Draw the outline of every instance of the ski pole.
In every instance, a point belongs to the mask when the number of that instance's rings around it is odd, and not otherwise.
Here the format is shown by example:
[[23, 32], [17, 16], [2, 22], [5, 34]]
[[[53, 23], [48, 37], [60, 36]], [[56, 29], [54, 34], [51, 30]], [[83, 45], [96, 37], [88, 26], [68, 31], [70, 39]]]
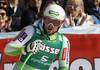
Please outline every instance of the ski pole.
[[28, 60], [33, 53], [31, 53], [33, 52], [29, 53], [28, 57], [27, 57], [22, 66], [20, 70], [22, 70]]

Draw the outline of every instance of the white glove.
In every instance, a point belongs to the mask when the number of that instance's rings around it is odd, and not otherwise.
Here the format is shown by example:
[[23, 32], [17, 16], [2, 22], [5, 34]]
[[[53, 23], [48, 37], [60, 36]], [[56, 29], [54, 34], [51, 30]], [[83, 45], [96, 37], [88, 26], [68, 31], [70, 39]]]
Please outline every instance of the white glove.
[[39, 50], [42, 45], [41, 43], [43, 43], [39, 41], [37, 42], [33, 42], [28, 45], [25, 46], [25, 50], [27, 54], [28, 53], [33, 52], [33, 54], [37, 54], [35, 53], [40, 51]]

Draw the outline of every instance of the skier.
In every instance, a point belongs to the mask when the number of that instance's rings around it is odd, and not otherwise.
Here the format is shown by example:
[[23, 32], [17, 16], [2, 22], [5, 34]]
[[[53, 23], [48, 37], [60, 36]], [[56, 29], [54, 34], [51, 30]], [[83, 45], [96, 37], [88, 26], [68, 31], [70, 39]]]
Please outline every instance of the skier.
[[32, 24], [32, 25], [27, 26], [24, 28], [22, 30], [19, 34], [19, 35], [14, 38], [11, 42], [7, 44], [4, 51], [5, 51], [5, 54], [12, 56], [21, 55], [20, 59], [17, 61], [15, 66], [13, 70], [48, 70], [50, 66], [51, 65], [54, 58], [58, 57], [59, 66], [58, 70], [68, 70], [69, 66], [69, 50], [70, 46], [69, 41], [64, 35], [59, 33], [58, 31], [63, 23], [65, 19], [65, 13], [62, 7], [58, 5], [54, 4], [47, 6], [43, 13], [42, 22], [37, 22], [37, 21], [33, 23], [37, 23], [37, 25]]

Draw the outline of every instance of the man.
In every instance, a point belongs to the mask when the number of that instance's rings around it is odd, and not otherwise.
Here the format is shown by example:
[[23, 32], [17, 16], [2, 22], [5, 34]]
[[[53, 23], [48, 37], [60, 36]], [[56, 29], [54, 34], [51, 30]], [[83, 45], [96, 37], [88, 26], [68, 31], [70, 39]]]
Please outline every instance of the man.
[[99, 3], [100, 5], [100, 0], [89, 0], [89, 4], [86, 6], [85, 7], [85, 12], [89, 14], [90, 15], [92, 15], [95, 21], [94, 25], [95, 24], [100, 24], [100, 8]]
[[11, 25], [11, 21], [6, 22], [7, 18], [8, 18], [7, 13], [7, 9], [1, 6], [0, 7], [0, 33], [9, 32], [13, 31], [12, 30]]
[[59, 69], [57, 70], [68, 70], [69, 62], [69, 42], [67, 38], [63, 35], [58, 32], [58, 31], [60, 27], [63, 23], [65, 19], [65, 13], [62, 7], [58, 5], [54, 4], [51, 4], [53, 5], [49, 5], [44, 11], [43, 18], [43, 23], [39, 23], [38, 25], [30, 25], [24, 28], [16, 38], [14, 38], [11, 42], [7, 44], [4, 51], [6, 52], [4, 53], [11, 56], [15, 56], [18, 55], [23, 54], [21, 58], [17, 62], [13, 70], [21, 70], [19, 69], [24, 70], [48, 70], [54, 58], [56, 58], [58, 56], [59, 65]]
[[26, 10], [22, 13], [21, 22], [21, 29], [28, 25], [32, 24], [32, 23], [40, 17], [40, 10], [42, 2], [42, 0], [28, 0], [28, 8], [27, 6], [28, 10]]

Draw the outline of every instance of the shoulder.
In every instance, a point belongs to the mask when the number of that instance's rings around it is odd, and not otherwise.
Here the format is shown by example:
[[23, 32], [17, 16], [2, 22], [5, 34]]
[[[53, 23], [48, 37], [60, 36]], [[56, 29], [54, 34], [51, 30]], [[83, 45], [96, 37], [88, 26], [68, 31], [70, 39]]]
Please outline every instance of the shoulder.
[[24, 5], [20, 3], [18, 3], [19, 8], [20, 7], [22, 7], [26, 8], [25, 5]]
[[42, 24], [42, 18], [37, 19], [34, 23], [34, 25], [41, 24]]
[[23, 28], [23, 31], [24, 29], [26, 33], [29, 34], [34, 34], [35, 30], [33, 26], [30, 25]]
[[62, 39], [67, 40], [68, 40], [68, 38], [62, 34], [58, 32], [58, 35], [62, 36]]
[[25, 5], [18, 3], [17, 7], [19, 7], [16, 9], [23, 11], [27, 9], [25, 6]]
[[67, 37], [63, 35], [63, 40], [69, 41]]
[[32, 12], [31, 14], [30, 10], [25, 10], [22, 12], [22, 16], [32, 17], [30, 16], [32, 16]]

